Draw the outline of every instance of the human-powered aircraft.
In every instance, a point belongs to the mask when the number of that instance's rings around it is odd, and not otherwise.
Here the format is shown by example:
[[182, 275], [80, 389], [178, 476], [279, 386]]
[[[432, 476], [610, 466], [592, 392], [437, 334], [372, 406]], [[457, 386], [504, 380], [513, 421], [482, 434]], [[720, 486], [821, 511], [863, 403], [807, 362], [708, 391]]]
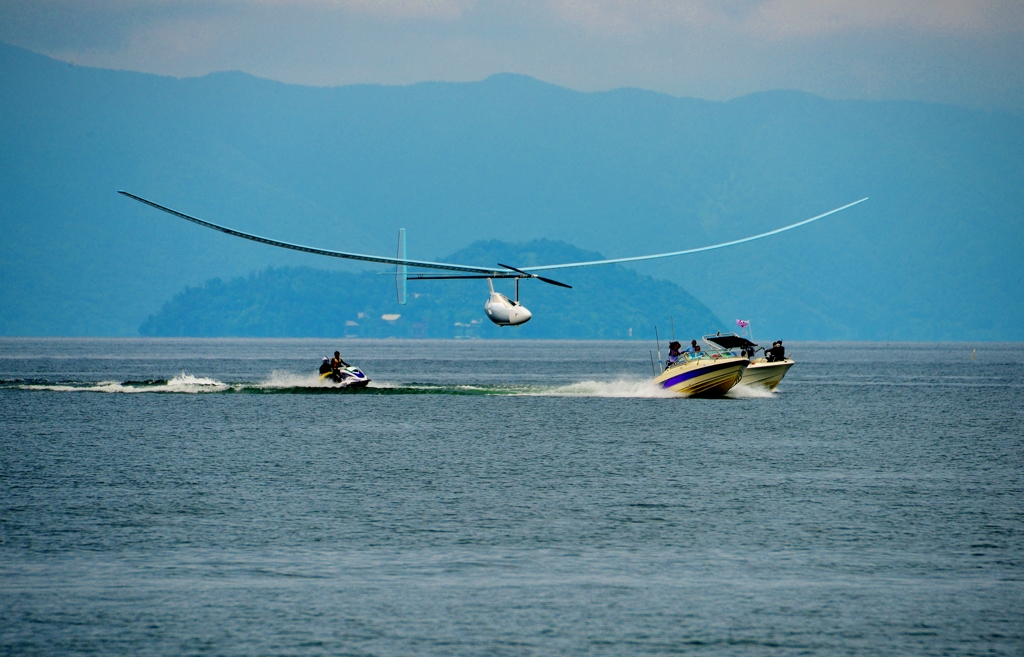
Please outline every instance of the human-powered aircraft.
[[[174, 210], [125, 191], [118, 191], [122, 195], [185, 220], [234, 236], [277, 247], [332, 257], [396, 265], [396, 285], [399, 304], [406, 304], [406, 285], [408, 280], [469, 279], [487, 279], [490, 294], [484, 308], [489, 319], [498, 326], [517, 326], [532, 319], [532, 313], [519, 302], [519, 284], [521, 279], [534, 279], [553, 285], [571, 289], [570, 285], [542, 276], [533, 272], [642, 261], [679, 256], [722, 248], [769, 237], [810, 223], [841, 211], [868, 200], [866, 197], [816, 216], [784, 227], [756, 235], [713, 245], [659, 254], [517, 268], [509, 265], [498, 263], [497, 268], [407, 259], [406, 254], [405, 228], [399, 231], [398, 255], [394, 258], [337, 251], [288, 243], [258, 236], [215, 224]], [[515, 280], [515, 300], [510, 299], [494, 290], [492, 280], [498, 278], [510, 278]], [[439, 274], [423, 272], [409, 272], [410, 267], [455, 273]]]

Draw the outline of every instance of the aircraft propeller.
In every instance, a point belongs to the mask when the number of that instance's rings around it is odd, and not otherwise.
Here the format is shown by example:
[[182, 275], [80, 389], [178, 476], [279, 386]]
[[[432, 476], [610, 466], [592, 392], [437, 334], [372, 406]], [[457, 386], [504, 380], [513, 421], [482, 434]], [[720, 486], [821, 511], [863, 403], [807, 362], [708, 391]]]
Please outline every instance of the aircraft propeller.
[[528, 278], [534, 278], [546, 283], [567, 288], [572, 289], [572, 286], [547, 278], [534, 274], [529, 273], [514, 267], [500, 263], [498, 263], [499, 266], [519, 273]]

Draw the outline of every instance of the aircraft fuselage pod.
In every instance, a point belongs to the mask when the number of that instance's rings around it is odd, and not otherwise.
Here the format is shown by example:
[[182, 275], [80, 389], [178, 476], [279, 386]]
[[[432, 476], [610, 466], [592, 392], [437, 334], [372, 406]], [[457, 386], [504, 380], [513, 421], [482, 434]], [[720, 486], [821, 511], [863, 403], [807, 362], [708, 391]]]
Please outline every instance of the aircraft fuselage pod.
[[489, 319], [498, 326], [514, 326], [522, 324], [532, 319], [532, 312], [517, 302], [510, 300], [502, 294], [496, 292], [491, 294], [484, 306], [485, 311]]
[[[502, 294], [495, 292], [491, 279], [487, 279], [490, 295], [484, 306], [487, 317], [495, 324], [499, 326], [514, 326], [526, 323], [532, 318], [532, 313], [519, 303], [518, 299], [514, 301]], [[517, 298], [518, 296], [518, 279], [517, 281]]]

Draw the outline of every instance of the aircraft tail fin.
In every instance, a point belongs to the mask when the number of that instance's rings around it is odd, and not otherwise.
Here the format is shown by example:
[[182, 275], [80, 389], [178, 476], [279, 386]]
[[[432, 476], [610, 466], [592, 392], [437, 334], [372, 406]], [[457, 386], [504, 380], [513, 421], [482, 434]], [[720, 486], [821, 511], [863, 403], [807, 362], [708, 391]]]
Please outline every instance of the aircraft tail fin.
[[[405, 306], [407, 302], [407, 292], [408, 266], [404, 264], [398, 264], [396, 267], [396, 284], [398, 303]], [[406, 230], [403, 228], [399, 228], [398, 251], [397, 258], [403, 260], [407, 259], [406, 248]]]

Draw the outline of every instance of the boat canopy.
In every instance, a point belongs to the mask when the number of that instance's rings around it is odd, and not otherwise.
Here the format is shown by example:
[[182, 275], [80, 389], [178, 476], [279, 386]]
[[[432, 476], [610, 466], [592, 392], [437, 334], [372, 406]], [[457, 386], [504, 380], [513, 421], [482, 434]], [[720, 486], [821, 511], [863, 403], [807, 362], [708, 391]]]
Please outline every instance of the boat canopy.
[[702, 337], [703, 341], [722, 349], [729, 350], [739, 348], [757, 347], [757, 345], [749, 340], [734, 333], [725, 333], [727, 334], [707, 335]]

